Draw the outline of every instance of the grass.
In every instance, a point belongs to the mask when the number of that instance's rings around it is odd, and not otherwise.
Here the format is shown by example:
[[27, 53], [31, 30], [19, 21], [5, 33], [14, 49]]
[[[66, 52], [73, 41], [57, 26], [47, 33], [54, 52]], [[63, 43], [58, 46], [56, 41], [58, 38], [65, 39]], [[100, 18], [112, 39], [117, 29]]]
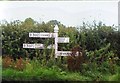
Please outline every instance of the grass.
[[0, 56], [0, 81], [2, 77], [2, 56]]
[[57, 66], [48, 67], [40, 65], [41, 64], [32, 61], [31, 63], [26, 65], [26, 68], [22, 71], [17, 70], [12, 68], [4, 68], [2, 73], [3, 75], [3, 79], [8, 80], [37, 80], [41, 81], [42, 80], [47, 80], [49, 81], [52, 80], [50, 81], [54, 80], [52, 81], [56, 80], [71, 81], [69, 80], [73, 81], [88, 80], [90, 79], [87, 77], [81, 76], [80, 73], [76, 72], [74, 72], [64, 71]]
[[42, 81], [46, 80], [49, 81], [120, 81], [120, 80], [117, 79], [120, 79], [120, 70], [119, 67], [117, 73], [113, 74], [107, 73], [103, 73], [102, 71], [98, 71], [93, 68], [94, 69], [88, 70], [87, 70], [81, 73], [79, 72], [72, 72], [65, 70], [63, 70], [59, 67], [55, 65], [54, 65], [50, 67], [45, 66], [41, 65], [38, 61], [32, 61], [26, 65], [26, 68], [20, 71], [21, 70], [17, 70], [12, 68], [3, 68], [2, 75], [4, 80], [21, 80], [26, 81], [31, 80], [35, 81], [33, 80]]
[[112, 81], [120, 81], [120, 67], [117, 68], [117, 73], [111, 76], [109, 76], [109, 80]]
[[87, 80], [91, 79], [90, 78], [82, 76], [78, 73], [68, 73], [64, 71], [60, 72], [56, 71], [52, 69], [42, 68], [38, 69], [40, 70], [37, 69], [32, 71], [26, 72], [28, 71], [19, 71], [12, 69], [7, 69], [3, 70], [3, 79], [12, 80], [37, 80], [41, 81], [42, 80], [46, 80], [51, 81], [49, 80], [53, 81], [52, 80], [54, 81], [56, 80], [71, 81], [79, 81], [84, 80], [82, 81]]

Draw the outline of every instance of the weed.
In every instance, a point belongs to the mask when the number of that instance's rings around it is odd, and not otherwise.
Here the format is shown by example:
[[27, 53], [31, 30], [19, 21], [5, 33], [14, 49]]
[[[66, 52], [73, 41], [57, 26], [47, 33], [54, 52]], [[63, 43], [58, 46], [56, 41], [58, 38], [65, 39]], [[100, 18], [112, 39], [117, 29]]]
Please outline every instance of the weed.
[[21, 58], [19, 59], [17, 59], [16, 64], [15, 62], [14, 68], [18, 70], [23, 70], [25, 67], [25, 63], [23, 59]]
[[2, 64], [3, 68], [13, 67], [13, 59], [9, 56], [5, 56], [2, 61]]

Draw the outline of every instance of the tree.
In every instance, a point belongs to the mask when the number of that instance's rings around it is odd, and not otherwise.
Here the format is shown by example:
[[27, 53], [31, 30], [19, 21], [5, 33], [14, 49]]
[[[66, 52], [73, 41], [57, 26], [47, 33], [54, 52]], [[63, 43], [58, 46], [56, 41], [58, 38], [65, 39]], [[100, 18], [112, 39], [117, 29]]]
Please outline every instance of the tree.
[[23, 23], [23, 27], [28, 28], [33, 28], [35, 24], [35, 21], [31, 18], [26, 18], [24, 22]]

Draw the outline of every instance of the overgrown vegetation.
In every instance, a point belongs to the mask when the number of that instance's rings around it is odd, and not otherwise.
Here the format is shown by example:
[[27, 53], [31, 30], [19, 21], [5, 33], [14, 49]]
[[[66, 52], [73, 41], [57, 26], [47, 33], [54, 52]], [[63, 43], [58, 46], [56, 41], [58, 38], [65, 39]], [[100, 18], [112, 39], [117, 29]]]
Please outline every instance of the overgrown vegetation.
[[[26, 68], [22, 67], [22, 70], [21, 67], [22, 66], [16, 67], [10, 67], [4, 68], [3, 66], [3, 73], [2, 71], [3, 77], [3, 79], [6, 80], [19, 80], [23, 81], [28, 80], [36, 81], [40, 80], [38, 81], [46, 80], [51, 81], [49, 80], [56, 81], [118, 81], [119, 79], [120, 71], [120, 67], [115, 66], [116, 71], [112, 70], [114, 71], [114, 74], [113, 74], [109, 71], [112, 69], [108, 68], [107, 67], [111, 66], [107, 63], [105, 63], [100, 67], [95, 63], [87, 64], [83, 64], [83, 67], [82, 72], [69, 72], [68, 70], [64, 70], [57, 65], [53, 65], [50, 67], [40, 64], [38, 60], [33, 60], [31, 61], [25, 61], [26, 63]], [[18, 63], [22, 65], [22, 63], [20, 63], [19, 61], [17, 62], [14, 62], [14, 65], [11, 66], [14, 66], [18, 64]], [[20, 68], [21, 70], [19, 70]]]
[[[5, 21], [5, 22], [0, 24], [0, 26], [2, 29], [2, 50], [3, 58], [2, 62], [3, 70], [2, 75], [3, 73], [3, 79], [14, 80], [71, 80], [75, 81], [79, 80], [80, 81], [84, 80], [91, 81], [119, 81], [120, 77], [120, 50], [119, 52], [120, 46], [120, 32], [116, 30], [114, 26], [107, 26], [101, 22], [97, 23], [93, 22], [93, 26], [92, 24], [87, 24], [83, 22], [83, 26], [79, 27], [67, 27], [59, 22], [55, 20], [52, 20], [46, 23], [43, 22], [41, 23], [35, 21], [31, 18], [28, 18], [24, 20], [26, 21], [21, 21], [17, 20], [9, 23]], [[54, 57], [54, 49], [46, 49], [42, 50], [36, 49], [23, 49], [23, 43], [42, 43], [46, 45], [54, 44], [54, 39], [34, 38], [29, 38], [29, 32], [53, 32], [54, 28], [53, 30], [55, 24], [59, 25], [59, 36], [64, 37], [70, 37], [70, 43], [66, 44], [59, 44], [58, 49], [59, 50], [71, 50], [73, 54], [69, 57], [58, 57], [57, 63]], [[78, 51], [79, 56], [74, 56], [77, 51]]]

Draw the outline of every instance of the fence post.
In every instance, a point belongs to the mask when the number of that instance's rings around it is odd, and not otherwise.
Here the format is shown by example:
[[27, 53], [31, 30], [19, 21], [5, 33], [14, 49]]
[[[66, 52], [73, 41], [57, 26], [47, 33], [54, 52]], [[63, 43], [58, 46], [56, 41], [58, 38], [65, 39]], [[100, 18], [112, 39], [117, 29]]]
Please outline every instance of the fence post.
[[55, 42], [55, 59], [57, 59], [57, 55], [58, 47], [58, 31], [59, 29], [57, 25], [55, 25], [54, 30]]

